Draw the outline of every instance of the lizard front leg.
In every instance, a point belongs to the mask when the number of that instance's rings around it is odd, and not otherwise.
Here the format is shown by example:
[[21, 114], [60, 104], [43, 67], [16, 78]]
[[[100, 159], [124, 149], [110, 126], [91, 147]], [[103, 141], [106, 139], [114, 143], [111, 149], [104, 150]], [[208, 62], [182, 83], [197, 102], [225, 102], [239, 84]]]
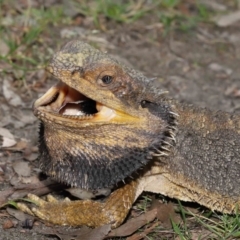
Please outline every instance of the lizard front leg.
[[63, 201], [56, 201], [50, 198], [48, 202], [41, 199], [35, 195], [28, 195], [29, 199], [36, 203], [39, 207], [34, 207], [30, 210], [25, 204], [19, 203], [17, 205], [19, 209], [25, 212], [29, 213], [38, 217], [43, 220], [50, 222], [54, 224], [63, 225], [75, 226], [86, 225], [92, 227], [96, 227], [107, 224], [111, 224], [113, 228], [119, 226], [123, 222], [131, 207], [135, 199], [136, 192], [138, 184], [136, 181], [132, 181], [131, 183], [127, 184], [120, 188], [116, 190], [109, 196], [107, 200], [103, 203], [91, 200]]

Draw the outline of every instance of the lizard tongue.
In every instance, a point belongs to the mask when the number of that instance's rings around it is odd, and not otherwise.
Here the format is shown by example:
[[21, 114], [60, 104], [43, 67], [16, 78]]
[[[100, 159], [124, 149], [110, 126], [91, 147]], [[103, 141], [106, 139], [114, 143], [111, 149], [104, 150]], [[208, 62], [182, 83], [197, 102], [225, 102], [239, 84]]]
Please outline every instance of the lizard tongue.
[[82, 100], [71, 102], [67, 102], [64, 104], [62, 106], [59, 110], [59, 114], [66, 115], [83, 116], [88, 115], [92, 115], [98, 112], [96, 108], [96, 102], [90, 99], [85, 99], [87, 100]]
[[59, 110], [59, 114], [66, 115], [70, 115], [81, 116], [86, 114], [82, 111], [81, 110], [81, 103], [84, 101], [77, 101], [75, 102], [70, 102], [63, 104], [63, 105]]
[[72, 102], [68, 102], [63, 105], [59, 111], [60, 114], [65, 115], [83, 116], [87, 115], [91, 114], [90, 115], [94, 114], [94, 121], [108, 121], [115, 117], [116, 115], [115, 111], [105, 106], [100, 103], [96, 103], [91, 100], [87, 100], [85, 101], [79, 100], [81, 101]]

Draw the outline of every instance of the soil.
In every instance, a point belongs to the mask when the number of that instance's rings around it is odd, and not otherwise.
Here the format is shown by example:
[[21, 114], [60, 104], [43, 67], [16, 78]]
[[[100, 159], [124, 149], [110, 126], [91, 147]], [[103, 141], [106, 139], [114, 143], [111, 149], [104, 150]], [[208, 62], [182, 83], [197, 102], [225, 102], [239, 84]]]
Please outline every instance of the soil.
[[[50, 48], [55, 49], [72, 38], [62, 34], [67, 31], [76, 37], [92, 44], [139, 70], [149, 77], [154, 77], [163, 89], [167, 89], [171, 96], [179, 100], [215, 110], [221, 110], [231, 112], [240, 112], [240, 41], [240, 22], [228, 27], [220, 28], [213, 24], [200, 24], [190, 31], [184, 32], [175, 29], [165, 34], [164, 29], [152, 16], [147, 16], [130, 24], [122, 24], [111, 21], [105, 21], [106, 30], [95, 32], [93, 22], [85, 23], [86, 19], [82, 19], [83, 23], [79, 25], [52, 27], [55, 37], [49, 44]], [[8, 129], [14, 136], [17, 142], [24, 143], [28, 146], [12, 149], [3, 149], [0, 153], [0, 190], [6, 190], [25, 181], [33, 181], [31, 177], [38, 176], [37, 162], [34, 158], [37, 153], [38, 123], [31, 111], [32, 102], [57, 81], [49, 76], [45, 77], [43, 70], [38, 70], [20, 86], [13, 80], [11, 72], [0, 79], [0, 84], [4, 87], [4, 80], [9, 79], [13, 91], [22, 98], [23, 105], [17, 106], [10, 105], [0, 86], [0, 126]], [[38, 233], [50, 228], [37, 220], [31, 230], [21, 227], [21, 221], [17, 221], [3, 209], [0, 212], [0, 239], [6, 240], [19, 239], [33, 240], [48, 239], [60, 239], [55, 236], [48, 236]], [[17, 174], [13, 166], [18, 161], [27, 162], [31, 172]], [[7, 220], [13, 221], [14, 227], [3, 229]], [[53, 229], [59, 229], [59, 227], [49, 226]]]

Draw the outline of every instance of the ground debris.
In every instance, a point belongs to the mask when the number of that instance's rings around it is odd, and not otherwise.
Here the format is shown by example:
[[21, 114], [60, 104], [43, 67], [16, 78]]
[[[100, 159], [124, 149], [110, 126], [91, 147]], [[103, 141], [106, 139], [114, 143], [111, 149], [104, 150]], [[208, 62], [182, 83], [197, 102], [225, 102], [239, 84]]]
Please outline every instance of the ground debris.
[[226, 11], [227, 9], [227, 7], [223, 4], [220, 3], [216, 1], [210, 0], [212, 1], [204, 0], [198, 0], [199, 3], [203, 4], [210, 9], [216, 11]]
[[5, 220], [2, 227], [4, 229], [8, 229], [14, 227], [14, 225], [13, 221], [12, 221], [8, 219], [9, 220]]
[[58, 230], [54, 228], [43, 229], [45, 230], [43, 231], [39, 231], [39, 233], [46, 235], [54, 235], [58, 237], [62, 240], [103, 240], [107, 235], [111, 229], [111, 225], [109, 224], [107, 225], [106, 225], [93, 229], [86, 227], [85, 226], [77, 230], [70, 231], [68, 230]]
[[232, 72], [232, 69], [229, 68], [221, 65], [217, 63], [211, 63], [211, 65], [210, 63], [208, 67], [210, 67], [208, 68], [215, 72], [222, 72], [228, 75], [228, 76], [232, 74], [233, 70]]
[[19, 176], [27, 177], [30, 176], [31, 172], [31, 168], [29, 167], [29, 163], [24, 161], [17, 161], [13, 163], [13, 168], [14, 170], [18, 175]]
[[[40, 196], [52, 192], [54, 187], [46, 182], [37, 182], [36, 165], [37, 161], [33, 162], [37, 155], [22, 138], [29, 140], [36, 146], [38, 130], [37, 122], [33, 116], [31, 109], [32, 102], [45, 92], [45, 89], [56, 83], [56, 79], [51, 78], [43, 69], [48, 60], [57, 49], [65, 42], [67, 37], [77, 37], [114, 56], [118, 56], [122, 59], [127, 59], [127, 66], [133, 66], [148, 76], [159, 78], [160, 86], [168, 90], [175, 99], [196, 104], [216, 110], [239, 111], [240, 83], [239, 57], [240, 53], [239, 16], [239, 1], [206, 0], [168, 1], [158, 1], [155, 11], [146, 14], [142, 13], [147, 4], [155, 1], [138, 1], [143, 3], [140, 14], [136, 21], [119, 23], [116, 19], [125, 6], [115, 12], [111, 1], [104, 1], [99, 5], [94, 1], [75, 1], [69, 0], [60, 1], [56, 0], [42, 1], [3, 1], [1, 5], [1, 23], [3, 40], [0, 40], [0, 52], [3, 57], [0, 60], [0, 127], [9, 129], [18, 144], [6, 149], [0, 149], [0, 204], [4, 203], [10, 198], [20, 198], [29, 193], [34, 193]], [[162, 225], [161, 214], [166, 217], [166, 222], [170, 222], [165, 209], [157, 212], [156, 219], [142, 227], [139, 231], [132, 233], [128, 240], [142, 239], [140, 234], [145, 235], [143, 239], [219, 239], [211, 234], [205, 226], [200, 227], [197, 221], [192, 218], [187, 218], [186, 225], [191, 233], [191, 238], [184, 234], [179, 236], [171, 229], [158, 232]], [[38, 236], [38, 226], [34, 225], [34, 229], [30, 231], [19, 228], [0, 231], [0, 239], [38, 240], [57, 239], [57, 235], [47, 237], [43, 230], [42, 236]], [[23, 159], [29, 161], [35, 180], [30, 177], [21, 177], [21, 181], [12, 186], [10, 180], [14, 174], [18, 178], [12, 168], [12, 163]], [[12, 94], [14, 104], [21, 104], [13, 98], [15, 93], [22, 100], [25, 107], [20, 106], [14, 107], [3, 94], [3, 88], [8, 86]], [[221, 66], [229, 66], [233, 74], [227, 74], [226, 70], [214, 71], [207, 67], [212, 63], [217, 63]], [[1, 229], [5, 220], [10, 215], [1, 209], [0, 215]], [[67, 234], [63, 239], [69, 240], [72, 236]], [[152, 237], [150, 229], [153, 233], [157, 232], [157, 237]], [[49, 232], [58, 228], [51, 225]], [[37, 222], [42, 229], [46, 228], [42, 223]], [[212, 19], [216, 13], [220, 15], [217, 19]], [[133, 210], [135, 219], [139, 212]], [[226, 229], [224, 235], [230, 236]], [[9, 81], [4, 87], [5, 81]]]
[[27, 214], [26, 214], [19, 210], [8, 207], [7, 209], [7, 213], [12, 216], [18, 220], [22, 222], [27, 221], [25, 220], [29, 218], [33, 219], [35, 217], [30, 216]]
[[180, 215], [176, 213], [175, 210], [174, 204], [172, 202], [164, 203], [154, 198], [152, 202], [152, 206], [151, 207], [152, 209], [155, 208], [157, 209], [157, 218], [161, 223], [162, 226], [167, 229], [172, 228], [172, 221], [173, 221], [178, 224], [181, 220], [179, 216]]
[[15, 186], [2, 191], [0, 191], [0, 206], [6, 203], [7, 203], [8, 200], [12, 200], [25, 197], [28, 193], [30, 193], [40, 196], [47, 194], [55, 190], [60, 190], [64, 189], [63, 185], [62, 185], [51, 180], [48, 179], [46, 180], [28, 184], [19, 184]]
[[17, 93], [13, 91], [13, 88], [10, 83], [9, 79], [4, 79], [2, 88], [3, 90], [3, 95], [10, 105], [14, 106], [15, 107], [22, 106], [24, 105], [21, 98], [20, 97]]
[[216, 20], [215, 18], [215, 22], [217, 26], [222, 27], [226, 27], [230, 26], [234, 24], [240, 20], [240, 11], [234, 11], [236, 12], [232, 12], [217, 18]]
[[154, 222], [156, 223], [153, 223], [148, 227], [143, 230], [144, 231], [140, 233], [136, 233], [131, 236], [126, 239], [128, 240], [140, 240], [147, 236], [147, 234], [148, 234], [153, 231], [153, 229], [157, 227], [159, 224], [159, 222]]
[[140, 216], [133, 218], [129, 220], [124, 224], [117, 228], [113, 230], [109, 233], [108, 237], [124, 237], [132, 235], [133, 233], [146, 224], [151, 222], [156, 218], [157, 214], [157, 209], [154, 209], [152, 210], [140, 215]]
[[2, 56], [6, 56], [7, 55], [9, 51], [9, 47], [3, 39], [1, 39], [0, 42], [0, 51]]
[[11, 147], [15, 145], [16, 143], [14, 136], [12, 135], [8, 129], [4, 128], [0, 128], [0, 148], [3, 147]]

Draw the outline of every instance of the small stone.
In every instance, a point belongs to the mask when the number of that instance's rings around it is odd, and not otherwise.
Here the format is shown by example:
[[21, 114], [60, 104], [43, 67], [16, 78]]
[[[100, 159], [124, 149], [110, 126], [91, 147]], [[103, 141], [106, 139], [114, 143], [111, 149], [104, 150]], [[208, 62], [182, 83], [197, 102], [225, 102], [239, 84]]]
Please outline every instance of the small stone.
[[14, 225], [13, 221], [9, 220], [5, 220], [7, 221], [4, 221], [3, 225], [3, 229], [9, 229], [13, 227], [14, 227]]

